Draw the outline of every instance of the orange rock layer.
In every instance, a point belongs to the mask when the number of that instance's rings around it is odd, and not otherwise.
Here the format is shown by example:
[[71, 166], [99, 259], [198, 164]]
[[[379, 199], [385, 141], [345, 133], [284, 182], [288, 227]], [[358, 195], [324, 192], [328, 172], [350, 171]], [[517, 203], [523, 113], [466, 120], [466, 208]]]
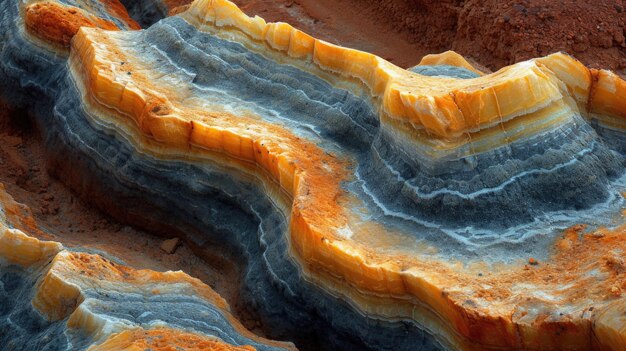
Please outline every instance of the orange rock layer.
[[[68, 48], [73, 37], [81, 27], [93, 27], [111, 30], [125, 29], [119, 28], [116, 24], [109, 20], [101, 18], [82, 8], [63, 4], [59, 2], [49, 1], [42, 1], [29, 4], [25, 8], [24, 22], [28, 31], [40, 39], [57, 46], [64, 48]], [[128, 26], [128, 29], [140, 29], [139, 25], [133, 20], [129, 16], [122, 4], [117, 0], [100, 0], [105, 7], [110, 11], [112, 16], [118, 18]]]
[[140, 329], [138, 330], [129, 330], [114, 335], [101, 344], [97, 346], [89, 348], [88, 351], [141, 351], [145, 350], [162, 351], [254, 351], [255, 349], [250, 346], [235, 346], [213, 339], [195, 334], [183, 332], [178, 330], [164, 329], [160, 329], [146, 330]]
[[[567, 77], [571, 74], [580, 77], [586, 76], [579, 88], [589, 93], [591, 86], [591, 72], [577, 61], [563, 54], [552, 55], [545, 58], [519, 63], [482, 77], [469, 80], [424, 77], [404, 70], [372, 54], [338, 46], [316, 39], [285, 23], [267, 23], [260, 17], [249, 18], [233, 4], [227, 1], [200, 0], [195, 2], [183, 17], [193, 23], [201, 30], [213, 31], [217, 28], [235, 27], [252, 41], [265, 43], [269, 49], [286, 54], [290, 57], [308, 61], [325, 70], [359, 80], [368, 87], [372, 95], [380, 99], [381, 113], [394, 120], [408, 123], [416, 130], [424, 129], [430, 134], [438, 138], [449, 139], [457, 138], [465, 133], [480, 130], [491, 124], [535, 111], [551, 102], [564, 98], [562, 80], [567, 86]], [[466, 62], [457, 58], [449, 63], [467, 68]], [[597, 107], [593, 105], [588, 108], [593, 111]], [[623, 86], [613, 85], [620, 90]]]
[[[626, 282], [607, 262], [620, 261], [620, 254], [626, 247], [624, 227], [585, 234], [575, 230], [564, 234], [549, 261], [532, 267], [519, 262], [493, 267], [478, 264], [464, 267], [461, 263], [440, 261], [418, 251], [410, 254], [384, 251], [389, 246], [373, 247], [349, 237], [364, 237], [369, 233], [388, 235], [382, 227], [374, 223], [355, 221], [349, 207], [359, 201], [341, 188], [341, 182], [348, 177], [350, 160], [344, 161], [280, 128], [251, 117], [216, 113], [184, 104], [180, 91], [169, 86], [151, 84], [150, 67], [144, 66], [140, 58], [126, 55], [119, 44], [126, 39], [109, 32], [83, 28], [75, 38], [70, 61], [93, 117], [111, 121], [134, 138], [136, 148], [164, 158], [171, 152], [201, 158], [218, 153], [248, 171], [257, 172], [266, 189], [281, 188], [292, 201], [284, 205], [289, 220], [291, 249], [303, 266], [309, 279], [351, 301], [365, 314], [373, 318], [414, 320], [456, 347], [464, 349], [503, 348], [548, 349], [558, 348], [577, 349], [601, 348], [620, 349], [622, 344], [611, 340], [623, 340], [623, 322], [614, 324], [610, 310], [623, 306], [622, 292]], [[266, 23], [260, 17], [249, 18], [230, 2], [198, 0], [182, 16], [202, 30], [240, 41], [249, 48], [279, 60], [335, 79], [334, 84], [354, 85], [363, 84], [380, 104], [381, 116], [425, 130], [433, 137], [448, 140], [522, 114], [542, 119], [542, 109], [558, 107], [575, 111], [581, 105], [598, 112], [601, 93], [589, 105], [588, 98], [593, 82], [590, 71], [567, 55], [557, 54], [505, 68], [498, 72], [469, 80], [424, 77], [405, 71], [373, 55], [332, 45], [313, 38], [284, 23]], [[619, 102], [614, 109], [603, 111], [619, 117]], [[599, 341], [593, 335], [612, 335]], [[618, 94], [622, 86], [616, 83], [613, 93]], [[601, 278], [594, 277], [591, 272], [600, 272]]]

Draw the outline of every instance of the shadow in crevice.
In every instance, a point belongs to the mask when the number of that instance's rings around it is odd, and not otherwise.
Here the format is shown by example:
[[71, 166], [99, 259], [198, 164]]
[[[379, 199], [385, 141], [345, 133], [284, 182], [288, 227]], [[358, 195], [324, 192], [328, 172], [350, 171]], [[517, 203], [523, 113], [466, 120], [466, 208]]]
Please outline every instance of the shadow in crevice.
[[167, 17], [168, 10], [159, 0], [120, 0], [121, 2], [126, 8], [130, 16], [144, 29], [149, 27], [163, 18]]

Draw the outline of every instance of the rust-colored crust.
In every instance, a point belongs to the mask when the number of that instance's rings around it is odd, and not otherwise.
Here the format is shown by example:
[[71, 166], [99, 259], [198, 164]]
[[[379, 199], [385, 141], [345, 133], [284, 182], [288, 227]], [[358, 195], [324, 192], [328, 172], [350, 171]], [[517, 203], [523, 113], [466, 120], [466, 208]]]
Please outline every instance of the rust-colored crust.
[[0, 183], [0, 203], [4, 211], [5, 221], [14, 228], [30, 234], [40, 239], [48, 240], [53, 239], [51, 235], [41, 230], [40, 229], [32, 215], [31, 210], [26, 206], [15, 201], [11, 196], [7, 194], [4, 184]]
[[43, 40], [65, 48], [69, 48], [71, 40], [78, 31], [80, 27], [96, 27], [111, 30], [117, 30], [118, 28], [113, 22], [96, 17], [77, 7], [60, 5], [52, 2], [45, 2], [32, 4], [26, 7], [25, 12], [25, 24], [28, 31], [37, 37]]
[[[44, 41], [62, 48], [69, 48], [71, 40], [78, 31], [80, 27], [92, 27], [110, 30], [120, 30], [116, 24], [109, 20], [101, 18], [85, 10], [78, 7], [66, 5], [57, 2], [49, 1], [32, 3], [25, 8], [25, 18], [24, 20], [26, 28], [31, 34]], [[117, 0], [99, 0], [113, 16], [119, 19], [127, 25], [129, 29], [140, 29], [139, 24], [132, 19], [130, 17], [124, 6]]]
[[173, 329], [162, 328], [146, 330], [142, 329], [124, 331], [114, 335], [101, 344], [97, 346], [89, 348], [88, 351], [142, 351], [146, 350], [159, 351], [253, 351], [256, 349], [251, 346], [234, 346], [219, 340], [200, 335]]

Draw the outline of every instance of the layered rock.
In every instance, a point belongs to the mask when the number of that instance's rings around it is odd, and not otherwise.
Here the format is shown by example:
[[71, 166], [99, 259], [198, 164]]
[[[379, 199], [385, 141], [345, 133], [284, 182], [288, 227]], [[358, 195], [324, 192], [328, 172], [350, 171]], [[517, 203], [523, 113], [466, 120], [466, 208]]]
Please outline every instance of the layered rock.
[[28, 33], [40, 39], [45, 43], [54, 45], [61, 48], [69, 48], [70, 41], [80, 27], [96, 27], [110, 30], [129, 29], [139, 29], [138, 24], [128, 16], [125, 8], [116, 0], [96, 2], [97, 7], [90, 6], [85, 2], [80, 2], [42, 1], [38, 2], [34, 1], [22, 5], [19, 9], [23, 14], [24, 27]]
[[[484, 74], [454, 54], [432, 57], [408, 72], [376, 56], [322, 42], [284, 23], [267, 23], [259, 17], [248, 17], [229, 1], [195, 1], [185, 13], [162, 20], [143, 31], [111, 31], [82, 27], [73, 39], [68, 63], [29, 43], [28, 53], [38, 50], [46, 60], [24, 60], [5, 69], [6, 87], [15, 87], [15, 102], [42, 97], [31, 109], [47, 144], [52, 171], [96, 205], [122, 220], [154, 231], [176, 232], [200, 254], [216, 244], [239, 255], [244, 266], [242, 298], [256, 309], [274, 337], [296, 339], [308, 334], [321, 339], [329, 348], [410, 349], [621, 349], [625, 343], [624, 323], [615, 311], [624, 310], [623, 251], [626, 247], [623, 223], [625, 82], [608, 71], [591, 71], [566, 54], [556, 54], [510, 66], [491, 74]], [[30, 43], [28, 37], [19, 34], [3, 44], [4, 57], [16, 42]], [[21, 34], [19, 25], [5, 19], [8, 30]], [[35, 63], [42, 70], [19, 76]]]
[[293, 345], [268, 341], [252, 334], [233, 318], [225, 301], [208, 286], [182, 272], [159, 272], [133, 269], [101, 255], [67, 249], [57, 242], [40, 240], [25, 234], [24, 229], [41, 235], [28, 211], [13, 201], [0, 184], [0, 264], [2, 312], [0, 318], [2, 329], [1, 342], [7, 350], [134, 350], [148, 348], [155, 350], [266, 350], [294, 350]]

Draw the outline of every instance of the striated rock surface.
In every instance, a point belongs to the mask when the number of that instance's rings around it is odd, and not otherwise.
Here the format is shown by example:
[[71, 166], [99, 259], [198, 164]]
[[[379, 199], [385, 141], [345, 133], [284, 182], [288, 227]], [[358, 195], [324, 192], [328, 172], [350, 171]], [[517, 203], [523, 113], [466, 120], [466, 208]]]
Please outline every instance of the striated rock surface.
[[203, 350], [285, 350], [294, 349], [292, 345], [267, 341], [255, 336], [245, 329], [233, 318], [225, 301], [206, 285], [182, 272], [159, 272], [132, 269], [100, 255], [66, 249], [58, 242], [40, 240], [25, 234], [23, 230], [38, 230], [30, 226], [24, 226], [24, 221], [33, 224], [28, 211], [13, 201], [0, 183], [0, 298], [2, 309], [0, 316], [0, 342], [5, 350]]
[[[562, 52], [513, 65], [487, 75], [452, 52], [426, 57], [421, 64], [406, 71], [376, 56], [320, 41], [284, 23], [267, 23], [260, 17], [249, 18], [228, 0], [196, 0], [188, 9], [140, 31], [109, 31], [109, 22], [123, 29], [125, 15], [91, 9], [86, 2], [71, 5], [85, 12], [76, 24], [59, 31], [15, 21], [30, 5], [8, 1], [2, 2], [2, 92], [6, 100], [30, 110], [47, 146], [50, 171], [95, 205], [120, 220], [166, 235], [176, 234], [199, 254], [217, 245], [238, 255], [243, 269], [241, 298], [257, 311], [272, 338], [295, 340], [313, 336], [330, 349], [419, 350], [444, 349], [621, 350], [626, 343], [624, 253], [626, 246], [624, 214], [626, 83], [610, 71], [590, 70]], [[170, 335], [173, 342], [215, 343], [205, 335], [213, 335], [230, 344], [263, 346], [236, 328], [216, 336], [194, 325], [207, 322], [201, 312], [217, 303], [178, 305], [194, 326], [179, 323], [174, 307], [157, 300], [132, 304], [132, 316], [156, 314], [164, 329], [155, 332], [149, 322], [127, 319], [138, 328], [118, 334], [103, 334], [101, 324], [70, 316], [77, 312], [100, 314], [103, 302], [115, 309], [115, 298], [90, 300], [82, 289], [47, 289], [45, 274], [32, 305], [53, 321], [68, 317], [69, 326], [80, 325], [98, 350], [150, 347], [153, 332]], [[49, 268], [64, 281], [92, 286], [90, 275], [76, 274], [77, 266], [97, 260], [103, 290], [132, 284], [132, 294], [145, 294], [175, 273], [138, 273], [127, 276], [116, 264], [93, 255], [59, 251]], [[58, 2], [49, 11], [68, 17], [67, 4]], [[205, 295], [195, 289], [184, 293], [177, 293], [193, 300]], [[68, 57], [64, 44], [75, 31]]]

